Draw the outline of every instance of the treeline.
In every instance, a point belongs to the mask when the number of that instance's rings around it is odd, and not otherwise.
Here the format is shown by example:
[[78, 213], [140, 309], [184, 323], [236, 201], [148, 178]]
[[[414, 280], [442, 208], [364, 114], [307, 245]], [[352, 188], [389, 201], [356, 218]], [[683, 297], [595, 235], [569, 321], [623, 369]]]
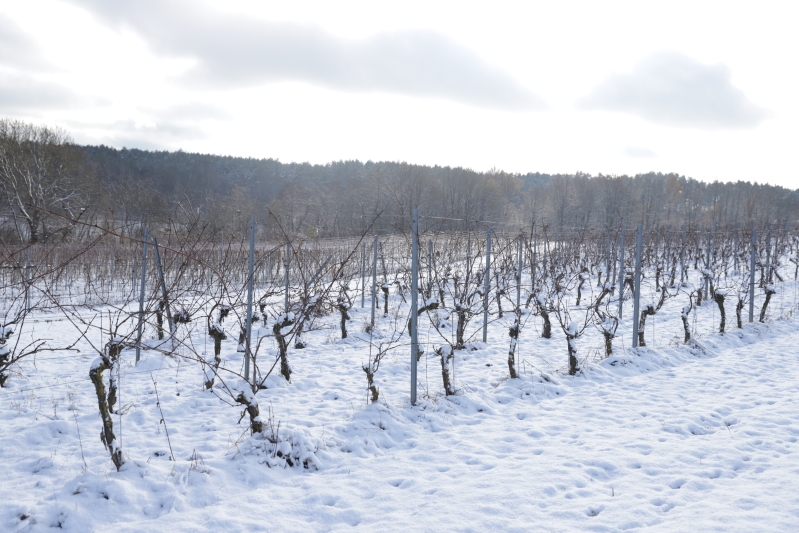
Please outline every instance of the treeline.
[[175, 221], [201, 223], [212, 233], [242, 232], [253, 215], [270, 231], [308, 237], [340, 237], [363, 233], [370, 225], [379, 233], [408, 230], [412, 208], [419, 207], [428, 227], [450, 230], [466, 229], [485, 224], [510, 230], [544, 224], [559, 230], [628, 227], [642, 222], [646, 228], [708, 225], [769, 220], [795, 220], [799, 211], [799, 191], [751, 182], [705, 183], [675, 174], [652, 173], [629, 176], [574, 174], [513, 174], [497, 170], [478, 172], [466, 168], [415, 165], [402, 162], [342, 161], [319, 165], [213, 155], [75, 145], [65, 131], [9, 120], [0, 120], [0, 192], [3, 204], [2, 235], [5, 242], [34, 242], [59, 232], [73, 237], [89, 226], [66, 226], [62, 221], [75, 218], [122, 232], [139, 230], [144, 224], [168, 224]]

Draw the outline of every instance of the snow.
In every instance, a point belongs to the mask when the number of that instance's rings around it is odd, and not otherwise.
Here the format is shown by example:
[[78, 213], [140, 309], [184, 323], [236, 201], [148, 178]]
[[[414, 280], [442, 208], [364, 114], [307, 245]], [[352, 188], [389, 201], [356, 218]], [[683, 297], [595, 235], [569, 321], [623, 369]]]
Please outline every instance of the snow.
[[276, 323], [282, 323], [286, 321], [294, 321], [295, 317], [294, 313], [290, 312], [289, 313], [285, 313], [278, 316], [276, 320]]
[[[409, 348], [404, 344], [386, 353], [375, 376], [380, 401], [368, 403], [363, 365], [375, 352], [369, 340], [392, 338], [393, 317], [379, 319], [372, 334], [355, 331], [345, 340], [337, 337], [339, 315], [320, 318], [318, 328], [304, 333], [308, 348], [288, 351], [293, 372], [291, 384], [273, 372], [256, 395], [245, 381], [228, 380], [227, 387], [257, 401], [265, 432], [249, 436], [249, 418], [217, 382], [213, 391], [205, 390], [203, 368], [188, 357], [144, 349], [138, 366], [134, 366], [135, 350], [125, 348], [120, 357], [118, 413], [112, 415], [116, 440], [127, 461], [118, 473], [101, 443], [97, 399], [87, 373], [97, 355], [84, 340], [76, 345], [80, 352], [53, 352], [26, 360], [0, 391], [0, 453], [5, 475], [0, 487], [0, 530], [5, 531], [263, 531], [415, 531], [419, 530], [498, 531], [795, 531], [799, 518], [799, 413], [795, 405], [799, 387], [799, 324], [795, 321], [796, 286], [782, 283], [768, 320], [718, 335], [718, 309], [714, 301], [692, 309], [693, 342], [683, 346], [680, 313], [688, 298], [682, 294], [667, 299], [662, 311], [647, 319], [647, 348], [629, 349], [633, 307], [627, 302], [610, 359], [590, 354], [602, 349], [601, 328], [589, 328], [574, 343], [585, 356], [577, 376], [568, 376], [566, 340], [559, 329], [552, 339], [539, 339], [540, 318], [529, 314], [517, 346], [519, 379], [507, 379], [508, 326], [517, 316], [491, 322], [487, 343], [470, 342], [467, 349], [453, 352], [455, 396], [444, 397], [437, 346], [449, 349], [421, 317], [419, 336], [426, 352], [419, 364], [419, 403], [409, 405]], [[201, 320], [180, 329], [207, 359], [214, 352]], [[244, 365], [233, 338], [222, 343], [223, 366], [238, 371]], [[75, 339], [75, 330], [67, 320], [49, 319], [47, 338]], [[261, 371], [267, 372], [277, 351], [271, 337], [258, 355]], [[371, 315], [368, 307], [351, 309], [353, 331]], [[41, 326], [32, 320], [19, 335], [29, 340]], [[483, 323], [474, 319], [469, 334]], [[392, 313], [400, 301], [392, 294]]]

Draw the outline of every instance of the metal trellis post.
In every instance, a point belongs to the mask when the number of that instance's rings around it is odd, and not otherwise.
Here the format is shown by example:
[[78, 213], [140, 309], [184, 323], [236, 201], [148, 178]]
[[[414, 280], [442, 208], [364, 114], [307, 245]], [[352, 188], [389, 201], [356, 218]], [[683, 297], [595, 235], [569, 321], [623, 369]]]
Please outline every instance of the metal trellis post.
[[417, 397], [417, 368], [418, 346], [418, 315], [418, 261], [419, 257], [418, 230], [418, 209], [414, 209], [412, 217], [412, 268], [411, 291], [411, 379], [410, 395], [411, 404], [415, 405]]
[[680, 276], [680, 283], [682, 284], [685, 280], [685, 248], [686, 228], [684, 224], [681, 229], [682, 236], [681, 247], [680, 263], [681, 267]]
[[489, 306], [490, 276], [491, 243], [491, 230], [487, 229], [486, 256], [486, 261], [484, 285], [484, 307], [483, 326], [482, 339], [485, 344], [487, 340], [488, 310]]
[[[245, 340], [245, 366], [244, 370], [245, 376], [245, 381], [249, 381], [249, 374], [250, 360], [252, 357], [251, 345], [252, 323], [253, 284], [254, 264], [254, 246], [256, 222], [255, 217], [252, 217], [250, 225], [250, 240], [248, 272], [247, 289], [246, 337]], [[253, 382], [256, 381], [254, 362], [253, 363]]]
[[378, 239], [377, 235], [374, 236], [373, 251], [373, 261], [372, 278], [371, 301], [371, 316], [370, 327], [374, 329], [375, 317], [375, 307], [377, 302], [376, 299], [377, 295], [376, 288], [377, 262], [377, 257]]
[[140, 359], [141, 345], [143, 330], [144, 305], [146, 276], [147, 254], [149, 228], [145, 228], [144, 233], [144, 239], [142, 255], [142, 261], [139, 304], [139, 318], [137, 336], [135, 361], [138, 363]]
[[516, 283], [517, 285], [517, 294], [516, 303], [517, 313], [521, 309], [520, 305], [521, 291], [522, 270], [523, 250], [524, 239], [523, 235], [519, 237], [518, 254], [518, 266]]
[[290, 261], [291, 247], [290, 243], [286, 243], [286, 247], [285, 260], [284, 264], [285, 270], [285, 294], [284, 309], [284, 313], [288, 314], [289, 310], [289, 286], [290, 282], [289, 275]]
[[749, 299], [749, 322], [752, 323], [754, 319], [754, 305], [755, 283], [756, 255], [756, 230], [753, 226], [752, 230], [750, 260], [750, 276]]
[[624, 286], [625, 268], [625, 233], [623, 228], [621, 231], [619, 269], [619, 277], [618, 281], [619, 287], [619, 292], [618, 319], [622, 320]]
[[362, 244], [362, 251], [361, 274], [361, 308], [365, 308], [365, 279], [366, 257], [366, 244], [364, 241]]
[[632, 347], [637, 349], [638, 345], [639, 322], [640, 316], [640, 283], [641, 265], [642, 243], [642, 227], [639, 223], [637, 230], [636, 245], [636, 260], [634, 276], [634, 299], [633, 322], [633, 334]]

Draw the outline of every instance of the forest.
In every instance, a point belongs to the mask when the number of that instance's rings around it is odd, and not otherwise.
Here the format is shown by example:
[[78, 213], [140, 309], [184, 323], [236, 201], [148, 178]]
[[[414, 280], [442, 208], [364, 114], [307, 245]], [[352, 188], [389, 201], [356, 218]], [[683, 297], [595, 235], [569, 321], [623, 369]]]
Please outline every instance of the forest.
[[642, 224], [644, 229], [715, 226], [738, 223], [744, 225], [772, 220], [794, 221], [799, 211], [799, 191], [767, 184], [768, 176], [753, 176], [751, 181], [705, 183], [676, 173], [651, 172], [634, 176], [576, 173], [550, 174], [536, 172], [514, 174], [493, 168], [485, 173], [459, 167], [414, 165], [406, 162], [340, 161], [317, 165], [215, 155], [77, 145], [65, 130], [5, 119], [0, 121], [0, 191], [3, 213], [0, 235], [6, 244], [36, 242], [57, 233], [62, 238], [80, 237], [79, 227], [65, 228], [58, 220], [65, 217], [140, 236], [144, 226], [168, 226], [171, 221], [189, 218], [200, 220], [212, 235], [245, 234], [251, 216], [257, 216], [265, 237], [286, 233], [300, 238], [357, 236], [368, 229], [379, 234], [408, 231], [412, 207], [426, 214], [429, 230], [466, 230], [487, 225], [495, 229], [516, 232], [533, 224], [556, 231], [609, 230]]

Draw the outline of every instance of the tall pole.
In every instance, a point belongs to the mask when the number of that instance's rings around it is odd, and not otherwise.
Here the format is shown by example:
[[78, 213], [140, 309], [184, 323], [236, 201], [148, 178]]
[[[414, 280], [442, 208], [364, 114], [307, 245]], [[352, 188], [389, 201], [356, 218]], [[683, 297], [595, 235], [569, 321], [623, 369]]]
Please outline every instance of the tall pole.
[[766, 251], [766, 277], [765, 281], [767, 285], [772, 281], [771, 266], [771, 223], [770, 220], [767, 224]]
[[471, 270], [471, 262], [472, 258], [471, 253], [471, 237], [470, 235], [467, 241], [467, 282], [468, 284], [469, 277]]
[[419, 246], [418, 239], [418, 209], [414, 209], [412, 216], [412, 269], [411, 292], [411, 388], [410, 393], [412, 406], [416, 404], [417, 390], [417, 368], [418, 346], [418, 275]]
[[680, 257], [680, 284], [684, 283], [685, 271], [685, 248], [686, 228], [683, 224], [681, 230], [682, 235]]
[[637, 349], [638, 345], [639, 322], [640, 316], [640, 282], [641, 264], [642, 242], [642, 227], [639, 223], [637, 230], [636, 245], [636, 257], [634, 287], [634, 299], [633, 322], [633, 334], [632, 347]]
[[483, 304], [484, 308], [483, 325], [483, 330], [482, 339], [485, 344], [487, 341], [488, 311], [489, 305], [490, 275], [491, 243], [491, 230], [487, 228], [486, 257], [486, 262], [484, 284], [484, 300]]
[[24, 274], [25, 280], [26, 312], [30, 312], [31, 308], [31, 285], [30, 278], [31, 280], [30, 269], [31, 264], [30, 259], [30, 246], [27, 250], [25, 271]]
[[373, 251], [373, 261], [372, 278], [371, 301], [371, 318], [370, 327], [374, 329], [375, 317], [375, 311], [377, 292], [376, 285], [377, 263], [377, 257], [378, 239], [377, 235], [374, 236]]
[[620, 245], [619, 274], [618, 284], [619, 290], [618, 320], [622, 320], [623, 302], [624, 283], [625, 271], [625, 234], [624, 229], [621, 230]]
[[613, 241], [612, 258], [612, 274], [609, 279], [611, 286], [616, 283], [617, 277], [617, 260], [618, 252], [619, 236]]
[[752, 323], [754, 319], [754, 305], [755, 283], [756, 253], [756, 230], [753, 225], [751, 241], [750, 276], [749, 299], [749, 322]]
[[704, 274], [705, 278], [705, 299], [708, 300], [709, 298], [710, 278], [707, 273], [711, 267], [711, 256], [712, 252], [711, 239], [711, 233], [708, 228], [706, 243], [707, 249], [705, 265], [706, 273]]
[[[246, 329], [245, 350], [245, 366], [244, 370], [245, 376], [245, 381], [249, 381], [249, 372], [250, 360], [252, 357], [251, 345], [252, 323], [253, 284], [254, 264], [254, 246], [256, 222], [255, 217], [252, 217], [250, 225], [250, 243], [248, 273], [247, 288], [248, 292], [247, 297]], [[253, 382], [256, 382], [255, 367], [253, 361]]]
[[286, 243], [285, 261], [284, 265], [285, 269], [285, 292], [284, 311], [287, 315], [289, 312], [289, 286], [290, 282], [289, 275], [290, 261], [291, 247], [290, 243]]
[[517, 277], [516, 281], [517, 283], [517, 293], [516, 304], [517, 312], [519, 312], [521, 308], [520, 307], [521, 289], [522, 269], [523, 250], [524, 238], [521, 234], [519, 238], [518, 253], [518, 264]]
[[[536, 292], [535, 281], [536, 277], [537, 261], [537, 230], [533, 229], [533, 253], [531, 271], [531, 289], [534, 295]], [[535, 297], [537, 298], [537, 294]]]
[[142, 257], [141, 279], [140, 286], [139, 311], [139, 317], [136, 348], [136, 364], [140, 361], [141, 344], [143, 329], [144, 305], [146, 275], [147, 253], [149, 228], [145, 228], [144, 233], [144, 239]]
[[[432, 240], [428, 240], [428, 258], [427, 271], [428, 269], [427, 278], [427, 285], [428, 289], [427, 291], [428, 297], [432, 297], [432, 293], [433, 279], [432, 272], [433, 250], [433, 244]], [[425, 307], [427, 304], [425, 301]]]
[[717, 255], [718, 257], [717, 250], [718, 242], [717, 238], [718, 228], [718, 224], [715, 224], [714, 227], [712, 241], [712, 259], [711, 264], [715, 265], [717, 261]]
[[365, 308], [365, 279], [366, 257], [366, 244], [364, 241], [362, 244], [362, 254], [361, 277], [361, 308]]

